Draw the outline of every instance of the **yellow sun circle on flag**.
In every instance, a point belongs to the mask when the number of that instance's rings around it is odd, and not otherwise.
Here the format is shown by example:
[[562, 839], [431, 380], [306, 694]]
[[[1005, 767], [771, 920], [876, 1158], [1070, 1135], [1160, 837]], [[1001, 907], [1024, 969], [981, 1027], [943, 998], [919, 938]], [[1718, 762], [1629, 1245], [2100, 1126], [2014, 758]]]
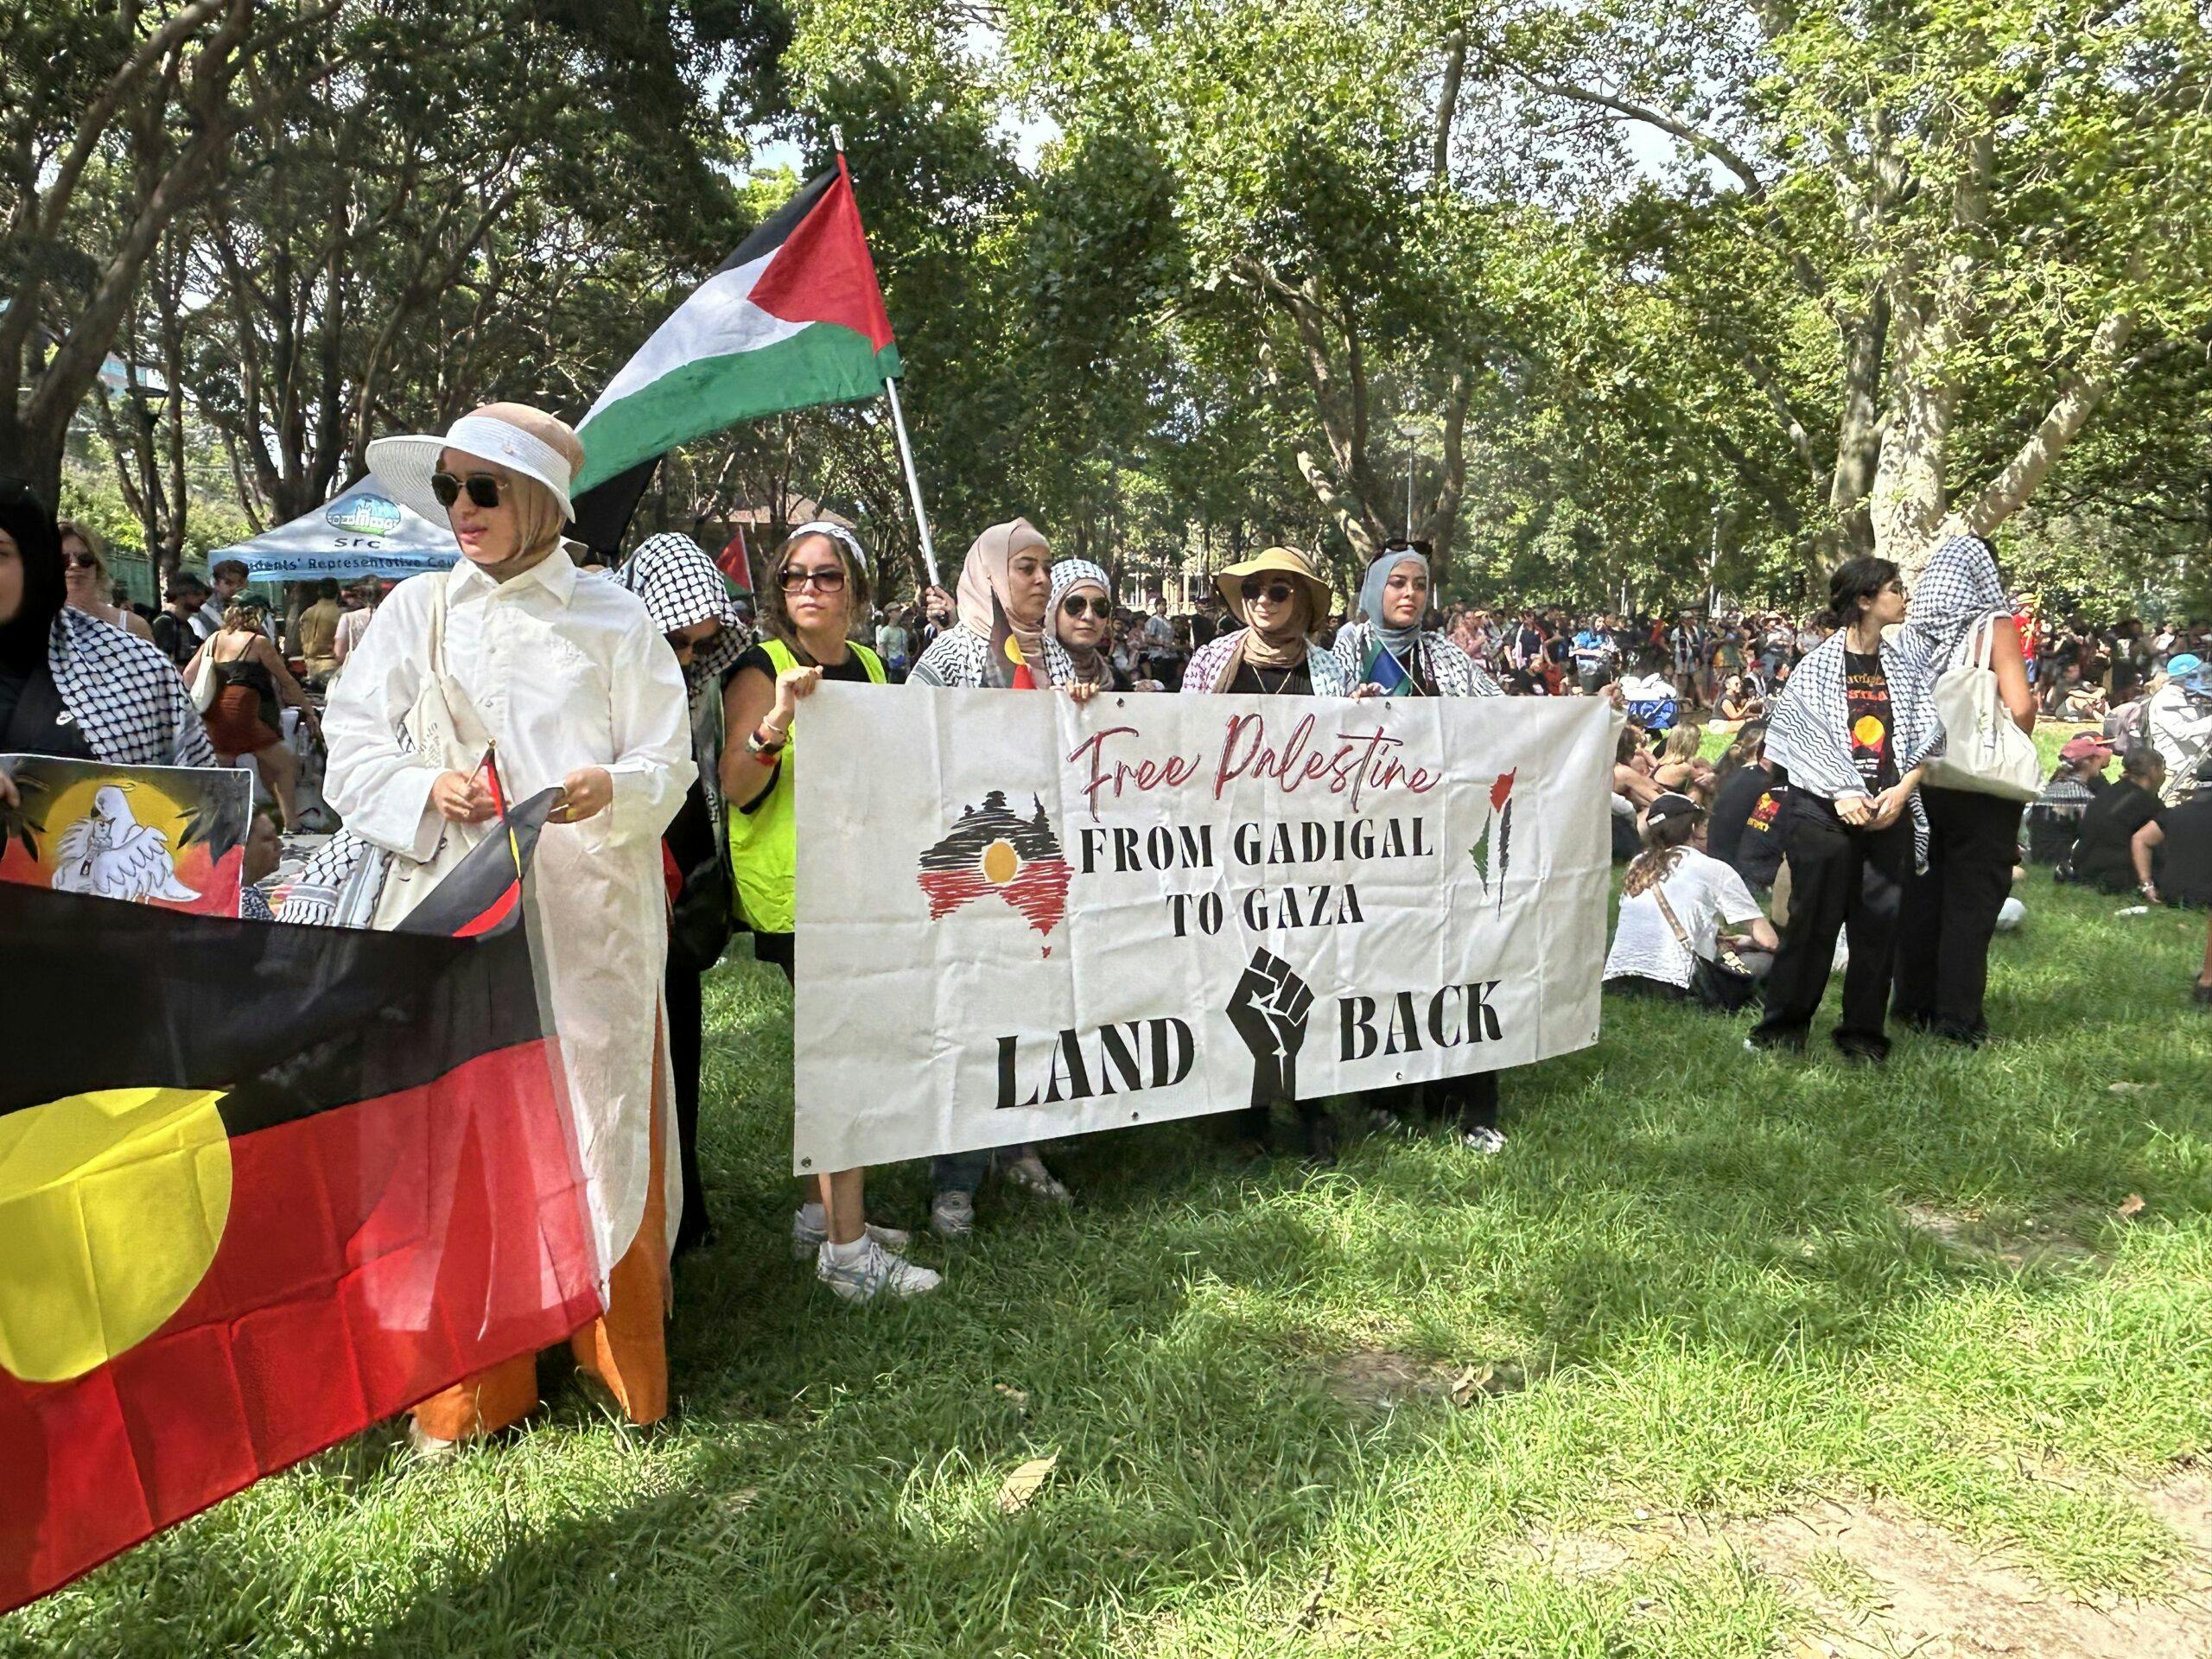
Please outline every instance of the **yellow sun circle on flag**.
[[982, 857], [982, 871], [985, 879], [995, 885], [1003, 886], [1013, 879], [1019, 870], [1020, 856], [1011, 842], [1001, 837], [986, 846]]
[[222, 1237], [231, 1204], [232, 1173], [227, 1131], [218, 1109], [220, 1090], [136, 1087], [79, 1094], [0, 1116], [0, 1369], [29, 1382], [61, 1382], [93, 1370], [154, 1334], [203, 1280]]
[[1854, 738], [1860, 747], [1872, 748], [1878, 746], [1885, 732], [1881, 721], [1871, 714], [1859, 717], [1853, 728]]

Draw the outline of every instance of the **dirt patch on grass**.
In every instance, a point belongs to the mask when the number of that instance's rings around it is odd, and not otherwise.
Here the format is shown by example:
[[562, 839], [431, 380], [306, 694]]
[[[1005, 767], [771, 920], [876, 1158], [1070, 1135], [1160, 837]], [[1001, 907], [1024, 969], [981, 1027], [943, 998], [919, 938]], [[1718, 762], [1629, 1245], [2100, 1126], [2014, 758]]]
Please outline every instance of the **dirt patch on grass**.
[[1961, 1254], [2013, 1268], [2101, 1269], [2109, 1265], [2111, 1257], [2084, 1240], [2094, 1231], [2100, 1217], [2088, 1212], [2033, 1218], [2016, 1229], [2000, 1229], [1984, 1219], [1948, 1211], [1921, 1202], [1900, 1204], [1897, 1213], [1907, 1224]]
[[1778, 1579], [1815, 1623], [1789, 1636], [1783, 1650], [1802, 1659], [2194, 1659], [2212, 1653], [2212, 1472], [2190, 1466], [2137, 1493], [2188, 1545], [2164, 1599], [2077, 1599], [2050, 1588], [1993, 1553], [1975, 1549], [1945, 1530], [1883, 1505], [1827, 1502], [1755, 1521], [1664, 1516], [1611, 1535], [1540, 1535], [1530, 1543], [1535, 1555], [1561, 1576], [1606, 1575], [1681, 1551], [1726, 1552]]
[[1424, 1402], [1467, 1406], [1526, 1387], [1527, 1370], [1520, 1362], [1509, 1360], [1457, 1361], [1434, 1359], [1394, 1351], [1366, 1349], [1321, 1357], [1313, 1360], [1329, 1391], [1344, 1402], [1365, 1409], [1384, 1411], [1406, 1404]]

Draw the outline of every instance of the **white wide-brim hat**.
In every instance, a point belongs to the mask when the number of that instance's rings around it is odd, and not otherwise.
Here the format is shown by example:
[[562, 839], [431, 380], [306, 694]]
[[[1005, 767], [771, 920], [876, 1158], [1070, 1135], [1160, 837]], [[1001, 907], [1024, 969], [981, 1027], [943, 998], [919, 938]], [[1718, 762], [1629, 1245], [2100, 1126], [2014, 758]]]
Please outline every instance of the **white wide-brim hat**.
[[524, 405], [490, 405], [455, 420], [443, 435], [414, 435], [388, 436], [371, 442], [365, 454], [371, 469], [391, 498], [434, 523], [448, 522], [447, 508], [439, 502], [431, 486], [442, 450], [455, 450], [543, 484], [553, 493], [567, 521], [575, 518], [569, 487], [575, 469], [560, 448], [518, 423], [523, 418], [564, 437], [581, 460], [581, 444], [564, 423]]

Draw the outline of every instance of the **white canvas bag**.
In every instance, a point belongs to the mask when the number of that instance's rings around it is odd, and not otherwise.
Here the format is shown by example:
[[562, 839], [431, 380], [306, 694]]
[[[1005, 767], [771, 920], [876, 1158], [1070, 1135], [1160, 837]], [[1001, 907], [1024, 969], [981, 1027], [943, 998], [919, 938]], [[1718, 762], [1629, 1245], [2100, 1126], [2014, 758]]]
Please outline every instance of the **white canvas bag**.
[[1929, 785], [2026, 802], [2036, 799], [2042, 791], [2041, 764], [2033, 740], [2018, 728], [2003, 704], [1993, 666], [1994, 625], [1993, 619], [1967, 632], [1951, 664], [1936, 679], [1932, 696], [1944, 736], [1942, 752], [1929, 761], [1925, 783]]

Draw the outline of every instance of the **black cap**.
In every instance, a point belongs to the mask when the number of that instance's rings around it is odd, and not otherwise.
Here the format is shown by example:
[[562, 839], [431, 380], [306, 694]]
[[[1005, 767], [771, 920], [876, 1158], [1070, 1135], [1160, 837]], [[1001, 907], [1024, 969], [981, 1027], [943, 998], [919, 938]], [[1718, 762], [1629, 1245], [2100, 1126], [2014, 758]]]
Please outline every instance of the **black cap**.
[[1704, 810], [1688, 796], [1676, 792], [1669, 792], [1660, 796], [1649, 804], [1645, 812], [1646, 823], [1656, 823], [1689, 815], [1700, 814]]

